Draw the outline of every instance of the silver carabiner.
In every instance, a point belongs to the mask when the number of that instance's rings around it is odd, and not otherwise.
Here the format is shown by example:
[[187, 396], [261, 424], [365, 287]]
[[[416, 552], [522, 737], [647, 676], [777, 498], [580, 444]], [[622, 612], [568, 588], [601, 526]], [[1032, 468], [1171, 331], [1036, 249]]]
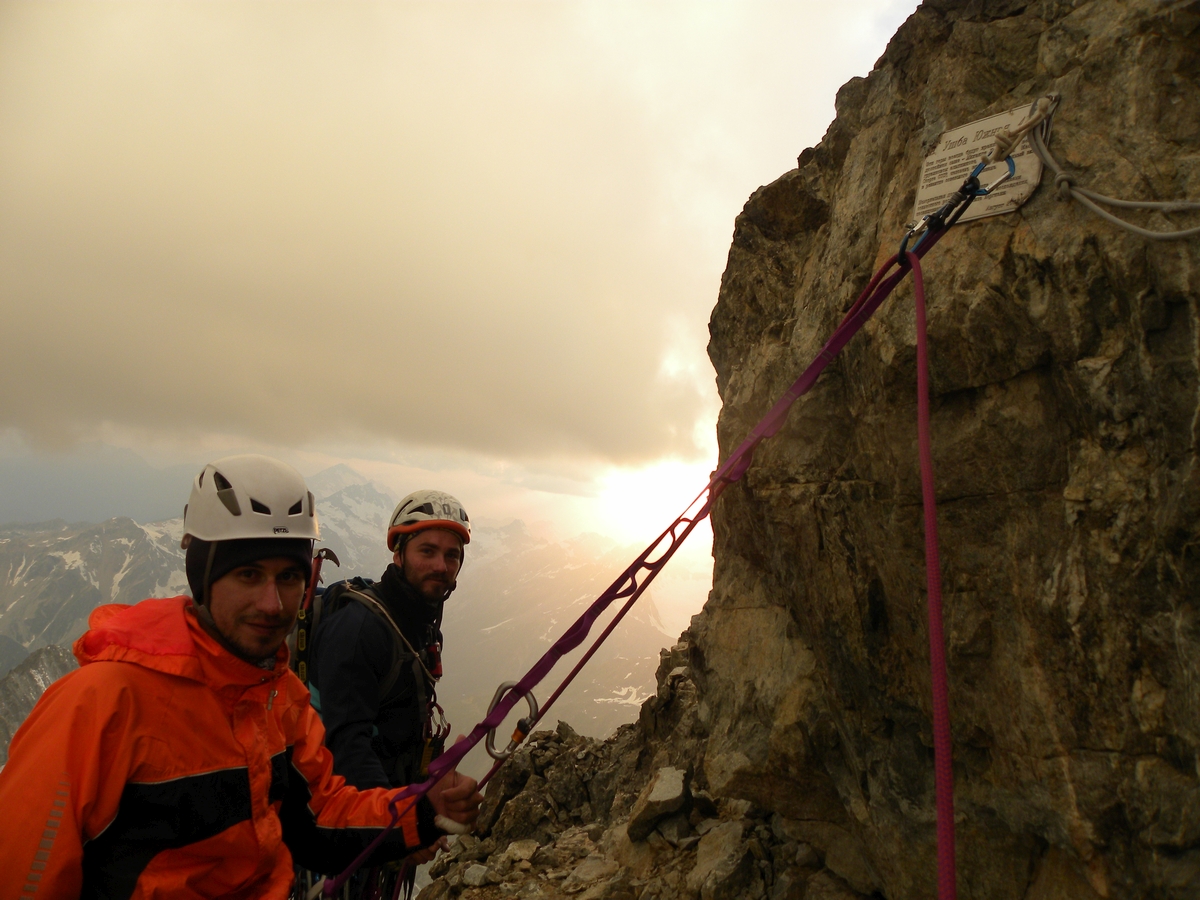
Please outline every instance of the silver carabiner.
[[[529, 715], [519, 720], [509, 744], [502, 752], [495, 748], [495, 727], [489, 730], [486, 737], [485, 746], [487, 753], [494, 759], [501, 761], [510, 757], [520, 744], [538, 719], [538, 706], [532, 691], [524, 693], [529, 709]], [[497, 706], [508, 692], [518, 686], [518, 682], [504, 682], [498, 688], [488, 708], [488, 715]]]
[[908, 230], [901, 242], [898, 256], [900, 260], [903, 260], [909, 248], [909, 242], [914, 238], [926, 232], [930, 223], [931, 215], [926, 214], [916, 223], [907, 223]]
[[1002, 184], [1015, 176], [1015, 163], [1010, 154], [1005, 160], [1006, 164], [1006, 171], [995, 181], [990, 185], [979, 192], [979, 196], [985, 196], [989, 194]]

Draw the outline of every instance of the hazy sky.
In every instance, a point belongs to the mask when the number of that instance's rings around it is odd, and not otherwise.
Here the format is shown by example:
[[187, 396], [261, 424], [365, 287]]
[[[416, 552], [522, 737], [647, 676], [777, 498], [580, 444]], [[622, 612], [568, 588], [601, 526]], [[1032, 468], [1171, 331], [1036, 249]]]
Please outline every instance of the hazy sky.
[[735, 217], [750, 192], [787, 171], [831, 121], [836, 87], [869, 69], [916, 0], [710, 2], [163, 3], [0, 3], [0, 354], [0, 430], [47, 455], [84, 439], [130, 447], [161, 465], [251, 448], [283, 455], [310, 473], [341, 458], [403, 490], [433, 484], [463, 493], [486, 513], [617, 528], [634, 509], [659, 529], [698, 491], [714, 464], [717, 399], [704, 345]]

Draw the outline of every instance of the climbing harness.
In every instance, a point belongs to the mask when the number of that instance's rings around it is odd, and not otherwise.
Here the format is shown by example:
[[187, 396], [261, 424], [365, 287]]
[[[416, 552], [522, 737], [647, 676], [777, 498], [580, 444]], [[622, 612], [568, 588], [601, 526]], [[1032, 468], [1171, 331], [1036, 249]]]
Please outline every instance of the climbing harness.
[[[926, 308], [921, 261], [978, 197], [986, 196], [1014, 174], [1013, 149], [1026, 135], [1055, 178], [1056, 184], [1093, 210], [1137, 234], [1157, 239], [1189, 237], [1200, 232], [1199, 228], [1170, 233], [1147, 232], [1100, 211], [1090, 200], [1119, 207], [1169, 210], [1200, 209], [1200, 204], [1187, 201], [1166, 204], [1117, 201], [1074, 187], [1044, 147], [1059, 97], [1053, 94], [1035, 101], [1023, 122], [996, 135], [995, 144], [941, 207], [909, 227], [896, 254], [882, 264], [815, 358], [719, 468], [684, 512], [600, 595], [518, 682], [506, 682], [498, 688], [485, 718], [465, 737], [429, 765], [427, 781], [401, 789], [389, 804], [392, 822], [343, 874], [324, 881], [324, 895], [331, 898], [415, 803], [482, 739], [496, 762], [480, 782], [482, 788], [544, 715], [630, 609], [700, 521], [706, 517], [723, 491], [746, 474], [758, 445], [778, 432], [793, 404], [813, 387], [819, 376], [909, 272], [913, 273], [917, 345], [918, 447], [924, 518], [928, 629], [930, 651], [939, 899], [956, 900], [956, 883], [952, 761], [933, 462], [931, 449]], [[596, 619], [619, 598], [626, 601], [544, 705], [539, 709], [531, 691], [564, 655], [584, 643]], [[520, 721], [506, 750], [495, 750], [495, 732], [519, 700], [525, 698], [531, 713]], [[989, 165], [1005, 162], [1007, 171], [985, 188], [978, 179]], [[440, 816], [435, 821], [444, 830], [466, 830]]]

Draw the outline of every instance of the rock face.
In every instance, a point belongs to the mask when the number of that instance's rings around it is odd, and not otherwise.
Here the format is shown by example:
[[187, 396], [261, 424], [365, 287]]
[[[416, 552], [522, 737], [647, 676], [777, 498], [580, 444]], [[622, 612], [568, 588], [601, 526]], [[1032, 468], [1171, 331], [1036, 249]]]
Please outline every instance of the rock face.
[[[1200, 470], [1197, 466], [1200, 240], [1159, 244], [1132, 237], [1058, 197], [1048, 180], [1018, 212], [967, 224], [945, 238], [927, 258], [933, 425], [953, 725], [960, 894], [987, 898], [1200, 897]], [[715, 795], [744, 797], [799, 823], [790, 833], [797, 842], [824, 842], [826, 869], [856, 871], [842, 880], [859, 893], [909, 899], [935, 895], [933, 783], [923, 541], [915, 423], [915, 333], [910, 282], [875, 315], [716, 507], [715, 591], [693, 630], [691, 663], [708, 737], [702, 768]], [[921, 159], [943, 130], [1060, 92], [1051, 148], [1084, 188], [1140, 199], [1200, 198], [1200, 4], [1154, 2], [931, 2], [902, 26], [869, 78], [852, 80], [838, 93], [838, 116], [820, 145], [801, 154], [797, 168], [754, 194], [740, 215], [711, 328], [710, 352], [724, 404], [718, 429], [727, 455], [811, 359], [876, 267], [895, 251], [911, 212]], [[1154, 214], [1137, 220], [1159, 230], [1196, 225], [1200, 216]]]
[[631, 840], [644, 840], [655, 828], [661, 819], [682, 809], [687, 800], [686, 773], [669, 765], [658, 770], [636, 801], [630, 815], [627, 830]]

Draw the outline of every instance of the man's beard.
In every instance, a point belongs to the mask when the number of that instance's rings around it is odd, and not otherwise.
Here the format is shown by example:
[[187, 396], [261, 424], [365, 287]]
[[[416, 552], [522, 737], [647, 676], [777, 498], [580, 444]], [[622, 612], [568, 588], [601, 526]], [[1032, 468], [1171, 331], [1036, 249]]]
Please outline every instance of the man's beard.
[[456, 581], [447, 577], [428, 576], [419, 583], [411, 578], [407, 566], [401, 569], [403, 577], [423, 599], [430, 603], [441, 604], [456, 587]]
[[[235, 640], [224, 632], [217, 625], [206, 605], [194, 604], [197, 617], [208, 632], [230, 653], [243, 661], [261, 668], [271, 668], [279, 648], [287, 638], [282, 639], [268, 652], [263, 655], [260, 648], [249, 647]], [[271, 660], [271, 666], [265, 665]]]

